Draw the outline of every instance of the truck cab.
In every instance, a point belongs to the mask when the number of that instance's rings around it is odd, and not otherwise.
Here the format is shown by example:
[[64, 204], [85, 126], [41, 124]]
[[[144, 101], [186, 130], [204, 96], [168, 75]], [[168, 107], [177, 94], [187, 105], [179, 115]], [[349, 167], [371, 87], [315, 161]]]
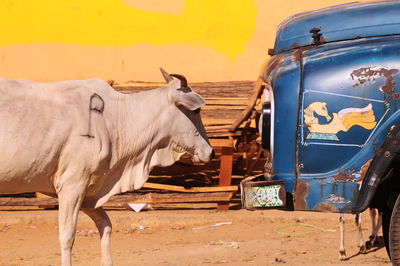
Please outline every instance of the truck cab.
[[370, 207], [378, 208], [383, 214], [383, 229], [386, 246], [394, 264], [400, 264], [400, 244], [400, 156], [400, 1], [377, 1], [342, 5], [295, 15], [282, 22], [278, 28], [274, 48], [269, 51], [271, 58], [260, 74], [267, 95], [261, 119], [261, 132], [263, 148], [269, 151], [269, 160], [266, 165], [265, 181], [249, 181], [242, 184], [245, 207], [251, 208], [279, 207], [294, 210], [347, 213], [359, 213]]

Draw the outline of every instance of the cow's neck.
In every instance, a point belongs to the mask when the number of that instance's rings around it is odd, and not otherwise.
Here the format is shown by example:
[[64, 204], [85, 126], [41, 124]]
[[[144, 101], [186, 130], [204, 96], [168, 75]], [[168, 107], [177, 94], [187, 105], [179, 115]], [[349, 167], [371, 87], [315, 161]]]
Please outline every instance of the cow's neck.
[[88, 193], [96, 200], [92, 203], [96, 207], [101, 206], [113, 195], [141, 188], [148, 179], [151, 168], [156, 165], [167, 165], [171, 164], [175, 161], [175, 157], [171, 155], [169, 134], [171, 121], [166, 118], [172, 116], [173, 107], [168, 101], [166, 88], [149, 91], [135, 94], [125, 95], [118, 95], [117, 100], [112, 102], [117, 104], [112, 109], [114, 111], [109, 113], [110, 118], [105, 121], [110, 121], [108, 125], [112, 146], [111, 171], [99, 182], [103, 182], [104, 186], [97, 186], [98, 190], [94, 189]]
[[164, 136], [158, 133], [168, 131], [162, 121], [163, 113], [167, 111], [169, 105], [167, 95], [167, 90], [159, 89], [133, 94], [124, 95], [118, 100], [116, 116], [113, 120], [115, 128], [110, 131], [116, 136], [113, 136], [113, 157], [116, 156], [113, 160], [115, 162], [122, 160], [130, 160], [141, 161], [147, 157], [149, 159], [156, 149], [158, 144]]

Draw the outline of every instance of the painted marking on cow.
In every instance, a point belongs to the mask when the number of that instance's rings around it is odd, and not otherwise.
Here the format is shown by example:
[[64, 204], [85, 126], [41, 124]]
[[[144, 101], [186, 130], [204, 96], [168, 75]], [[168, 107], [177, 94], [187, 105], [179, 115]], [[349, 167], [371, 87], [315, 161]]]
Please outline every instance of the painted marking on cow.
[[88, 127], [87, 133], [81, 136], [89, 138], [94, 138], [96, 137], [91, 134], [92, 112], [94, 112], [100, 114], [102, 114], [104, 110], [104, 100], [96, 93], [94, 93], [90, 98], [89, 110]]

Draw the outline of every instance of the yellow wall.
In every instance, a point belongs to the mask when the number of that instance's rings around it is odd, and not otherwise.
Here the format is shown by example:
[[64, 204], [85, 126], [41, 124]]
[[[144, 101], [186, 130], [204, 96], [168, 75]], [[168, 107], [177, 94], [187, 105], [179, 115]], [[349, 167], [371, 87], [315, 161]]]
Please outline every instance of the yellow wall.
[[124, 82], [130, 80], [161, 81], [158, 66], [163, 66], [167, 71], [184, 74], [192, 81], [252, 80], [256, 78], [262, 62], [267, 58], [267, 48], [272, 48], [277, 25], [285, 18], [296, 13], [348, 2], [340, 0], [156, 0], [4, 0], [0, 2], [0, 76], [8, 78], [17, 78], [47, 81], [96, 77]]

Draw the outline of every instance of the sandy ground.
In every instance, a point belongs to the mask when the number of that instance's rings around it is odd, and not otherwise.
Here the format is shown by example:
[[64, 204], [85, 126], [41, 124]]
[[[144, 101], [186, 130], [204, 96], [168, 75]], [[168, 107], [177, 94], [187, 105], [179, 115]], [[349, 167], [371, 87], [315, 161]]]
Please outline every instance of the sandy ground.
[[[339, 240], [338, 221], [338, 214], [328, 213], [294, 212], [275, 210], [250, 211], [242, 210], [232, 210], [225, 212], [219, 212], [213, 209], [201, 209], [189, 210], [176, 209], [170, 210], [143, 211], [139, 213], [127, 210], [109, 210], [108, 213], [113, 223], [112, 250], [115, 265], [267, 265], [285, 264], [290, 265], [390, 265], [385, 249], [381, 243], [366, 254], [358, 254], [356, 229], [353, 220], [354, 215], [346, 215], [346, 246], [349, 259], [343, 262], [339, 261], [338, 244]], [[60, 255], [58, 243], [57, 210], [24, 209], [19, 208], [9, 209], [2, 207], [0, 211], [0, 265], [59, 265]], [[98, 234], [88, 217], [81, 213], [73, 253], [73, 265], [99, 265], [100, 252]], [[273, 231], [280, 226], [303, 223], [326, 229], [323, 231], [301, 234], [314, 229], [301, 226], [287, 227], [280, 231], [289, 234], [300, 234], [300, 236], [284, 236]], [[363, 214], [363, 231], [366, 239], [369, 235], [370, 219], [368, 214]], [[211, 226], [218, 223], [224, 223], [217, 226]]]

